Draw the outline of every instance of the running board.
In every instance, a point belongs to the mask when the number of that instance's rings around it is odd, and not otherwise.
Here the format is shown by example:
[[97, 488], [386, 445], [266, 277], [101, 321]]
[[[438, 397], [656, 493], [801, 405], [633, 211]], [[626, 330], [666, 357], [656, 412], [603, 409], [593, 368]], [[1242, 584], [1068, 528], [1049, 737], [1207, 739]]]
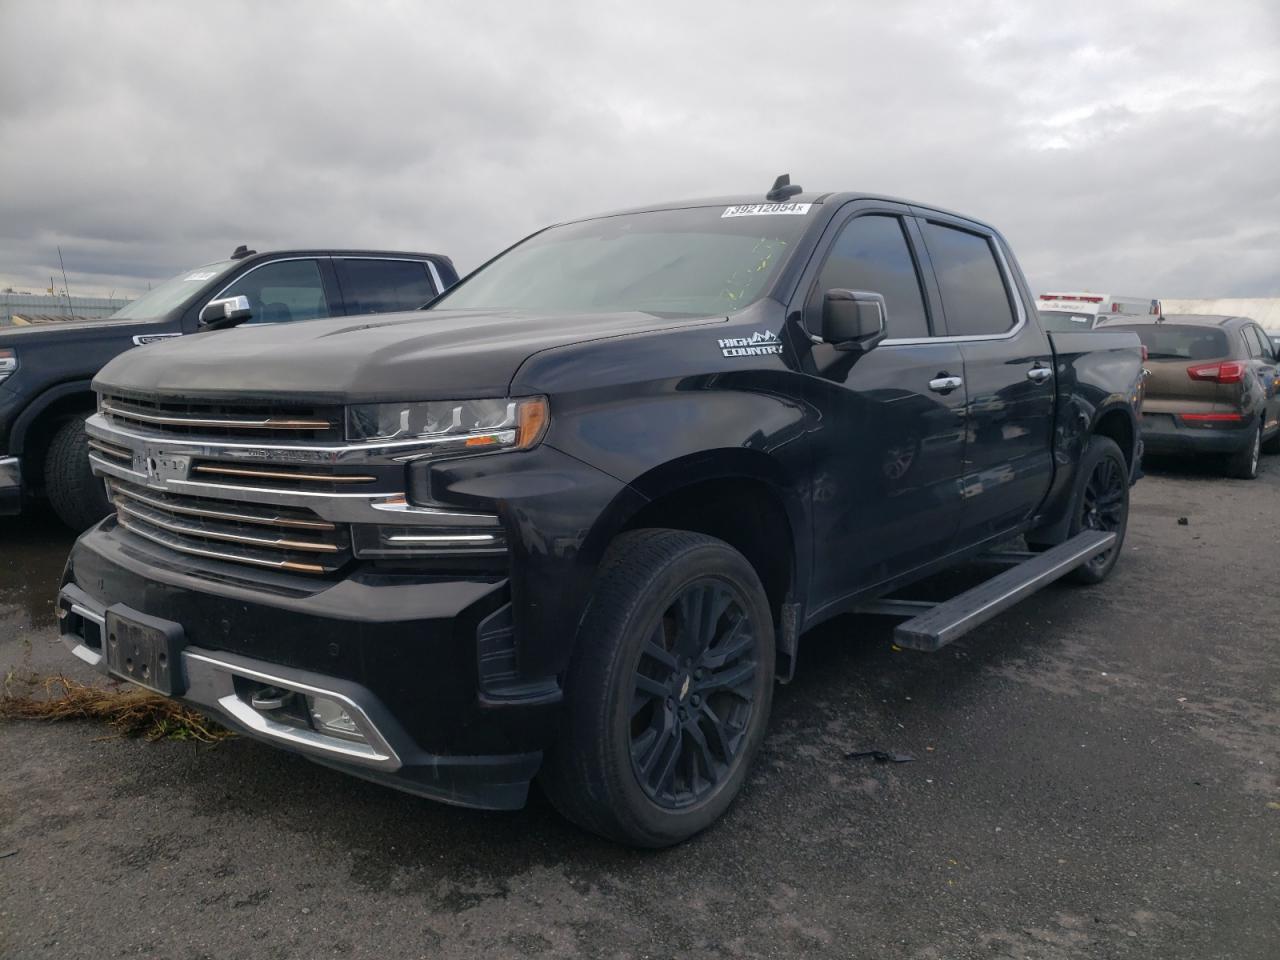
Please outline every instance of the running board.
[[924, 651], [935, 651], [989, 620], [1031, 594], [1086, 563], [1114, 545], [1117, 536], [1113, 532], [1084, 531], [1056, 547], [1021, 560], [996, 576], [949, 600], [937, 604], [919, 601], [884, 599], [860, 606], [857, 612], [912, 617], [895, 628], [894, 641], [901, 647]]

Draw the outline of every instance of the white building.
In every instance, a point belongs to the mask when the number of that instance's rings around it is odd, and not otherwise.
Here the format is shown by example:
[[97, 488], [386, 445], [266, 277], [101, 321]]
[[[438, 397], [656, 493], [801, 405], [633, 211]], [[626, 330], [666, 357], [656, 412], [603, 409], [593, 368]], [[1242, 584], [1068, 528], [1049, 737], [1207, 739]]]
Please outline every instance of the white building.
[[1162, 299], [1163, 311], [1166, 315], [1175, 314], [1199, 314], [1249, 317], [1257, 322], [1270, 333], [1280, 333], [1280, 297], [1266, 298], [1188, 299]]

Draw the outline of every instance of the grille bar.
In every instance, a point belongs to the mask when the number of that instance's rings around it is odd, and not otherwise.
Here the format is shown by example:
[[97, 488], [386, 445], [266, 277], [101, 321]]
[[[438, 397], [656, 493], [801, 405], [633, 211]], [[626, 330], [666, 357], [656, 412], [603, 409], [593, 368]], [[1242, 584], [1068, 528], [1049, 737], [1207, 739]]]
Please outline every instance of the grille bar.
[[202, 464], [193, 467], [191, 472], [244, 478], [342, 484], [375, 482], [377, 478], [369, 475], [313, 474], [281, 470], [269, 470], [247, 467], [227, 467]]
[[198, 437], [213, 439], [242, 439], [258, 443], [271, 440], [303, 443], [341, 441], [345, 439], [345, 422], [343, 408], [336, 405], [319, 405], [277, 402], [268, 399], [223, 401], [175, 396], [139, 396], [103, 394], [99, 406], [100, 414], [108, 423], [145, 432], [149, 436]]
[[292, 419], [279, 417], [257, 418], [235, 417], [207, 417], [173, 414], [153, 414], [144, 412], [136, 408], [122, 406], [118, 401], [103, 401], [101, 410], [108, 415], [149, 424], [188, 427], [204, 427], [251, 430], [331, 430], [336, 425], [329, 420], [309, 419]]
[[113, 444], [91, 438], [88, 441], [88, 446], [102, 454], [113, 459], [131, 464], [133, 459], [131, 451]]
[[142, 526], [117, 515], [120, 526], [141, 537], [184, 554], [277, 569], [316, 574], [325, 574], [326, 568], [318, 564], [279, 559], [264, 558], [238, 553], [227, 552], [194, 546], [178, 538], [150, 532]]
[[310, 520], [283, 516], [274, 511], [254, 514], [238, 509], [234, 511], [185, 505], [170, 501], [163, 501], [128, 488], [121, 484], [113, 483], [112, 488], [116, 494], [174, 514], [249, 524], [324, 531], [333, 531], [337, 529], [334, 523], [320, 519]]
[[263, 548], [323, 553], [337, 553], [340, 548], [334, 544], [310, 541], [292, 540], [282, 537], [271, 538], [220, 531], [186, 521], [167, 520], [157, 515], [158, 511], [138, 508], [122, 503], [117, 505], [117, 510], [135, 519], [144, 521], [169, 532]]
[[108, 483], [119, 524], [129, 531], [168, 548], [191, 555], [303, 573], [322, 574], [335, 572], [353, 558], [348, 527], [321, 518], [305, 508], [257, 505], [151, 489], [113, 478]]

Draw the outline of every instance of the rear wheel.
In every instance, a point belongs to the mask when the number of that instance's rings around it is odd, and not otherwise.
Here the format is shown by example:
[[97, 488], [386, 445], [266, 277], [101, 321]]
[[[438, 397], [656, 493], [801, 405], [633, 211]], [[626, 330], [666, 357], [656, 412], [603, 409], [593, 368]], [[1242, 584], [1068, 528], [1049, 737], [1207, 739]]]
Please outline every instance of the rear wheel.
[[45, 465], [45, 482], [46, 494], [57, 516], [69, 527], [78, 533], [83, 531], [107, 515], [111, 509], [102, 479], [93, 476], [88, 459], [89, 446], [83, 417], [75, 417], [62, 424], [55, 434], [47, 451]]
[[1070, 532], [1073, 536], [1085, 530], [1096, 530], [1116, 533], [1116, 542], [1111, 549], [1073, 571], [1069, 577], [1077, 583], [1096, 584], [1106, 579], [1118, 561], [1127, 526], [1130, 487], [1127, 463], [1118, 445], [1111, 438], [1095, 436], [1090, 439], [1080, 463], [1075, 509]]
[[1228, 458], [1226, 466], [1226, 472], [1228, 476], [1241, 479], [1255, 479], [1258, 473], [1261, 451], [1263, 426], [1260, 422], [1249, 446]]
[[673, 845], [703, 830], [723, 814], [738, 793], [765, 732], [772, 696], [774, 645], [772, 613], [757, 574], [741, 554], [722, 541], [701, 534], [670, 530], [643, 530], [619, 536], [606, 557], [579, 632], [578, 648], [566, 678], [566, 712], [559, 739], [542, 772], [543, 787], [561, 813], [587, 830], [642, 848]]

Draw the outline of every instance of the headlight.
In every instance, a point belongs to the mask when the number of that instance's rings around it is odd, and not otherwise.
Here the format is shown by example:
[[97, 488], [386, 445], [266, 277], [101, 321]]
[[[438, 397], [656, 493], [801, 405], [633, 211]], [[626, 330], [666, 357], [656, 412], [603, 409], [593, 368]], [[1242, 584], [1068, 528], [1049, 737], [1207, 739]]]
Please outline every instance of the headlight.
[[13, 349], [5, 348], [0, 350], [0, 382], [4, 381], [17, 370], [18, 363], [16, 353]]
[[527, 449], [536, 445], [544, 435], [549, 419], [548, 403], [545, 397], [517, 399], [441, 401], [352, 405], [347, 408], [347, 438], [353, 441], [392, 441], [420, 440], [434, 452], [475, 451], [506, 449]]

